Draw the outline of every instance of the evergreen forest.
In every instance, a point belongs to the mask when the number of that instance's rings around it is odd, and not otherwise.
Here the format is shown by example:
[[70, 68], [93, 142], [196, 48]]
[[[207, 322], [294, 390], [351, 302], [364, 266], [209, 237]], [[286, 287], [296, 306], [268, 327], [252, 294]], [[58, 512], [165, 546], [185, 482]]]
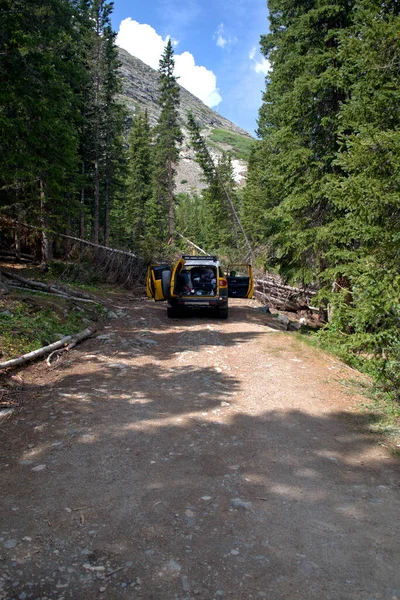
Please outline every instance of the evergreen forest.
[[277, 271], [292, 282], [317, 282], [320, 288], [319, 301], [329, 309], [329, 323], [322, 333], [323, 340], [356, 367], [366, 369], [400, 397], [400, 40], [400, 6], [397, 1], [381, 2], [377, 0], [303, 0], [269, 0], [270, 32], [261, 38], [261, 48], [271, 67], [259, 115], [258, 143], [251, 156], [247, 185], [243, 199], [243, 219], [253, 245], [259, 248], [267, 269]]
[[[169, 259], [185, 248], [181, 235], [221, 257], [253, 260], [257, 267], [279, 274], [289, 284], [318, 286], [318, 301], [327, 323], [319, 334], [321, 341], [357, 368], [365, 369], [398, 398], [400, 394], [400, 9], [398, 0], [268, 0], [270, 27], [259, 43], [270, 67], [259, 113], [257, 136], [250, 156], [246, 186], [237, 188], [230, 154], [212, 154], [192, 114], [183, 125], [178, 119], [179, 87], [174, 71], [174, 49], [169, 39], [159, 63], [160, 117], [153, 128], [146, 112], [137, 111], [133, 119], [119, 99], [121, 87], [117, 46], [110, 20], [114, 3], [97, 0], [0, 0], [0, 217], [40, 227], [41, 261], [49, 264], [55, 251], [54, 231], [132, 252], [146, 260]], [[185, 127], [207, 185], [201, 193], [176, 194], [176, 170]]]

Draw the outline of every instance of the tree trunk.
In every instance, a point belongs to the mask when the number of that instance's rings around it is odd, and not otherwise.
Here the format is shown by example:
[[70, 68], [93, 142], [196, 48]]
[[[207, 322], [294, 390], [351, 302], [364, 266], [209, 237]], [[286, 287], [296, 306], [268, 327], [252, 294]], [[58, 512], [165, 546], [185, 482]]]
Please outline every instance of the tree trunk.
[[[71, 222], [71, 214], [69, 213], [66, 219], [66, 233], [67, 235], [71, 235], [72, 231]], [[65, 241], [65, 253], [68, 257], [69, 255], [72, 247], [71, 242], [68, 238]], [[70, 199], [70, 195], [68, 192], [66, 195], [67, 206], [69, 205]], [[56, 251], [57, 247], [56, 242], [55, 244], [55, 255], [57, 255]], [[55, 242], [57, 241], [56, 239]]]
[[[80, 238], [85, 240], [86, 234], [85, 211], [85, 187], [83, 182], [82, 185], [80, 197]], [[83, 160], [82, 162], [82, 176], [86, 175], [85, 174], [85, 168]]]
[[3, 279], [3, 276], [0, 270], [0, 296], [5, 295], [9, 293], [9, 291], [8, 287]]
[[95, 137], [94, 184], [94, 197], [93, 220], [93, 227], [92, 240], [95, 244], [99, 244], [100, 199], [100, 121], [101, 117], [100, 112], [100, 98], [101, 76], [100, 70], [101, 56], [101, 46], [102, 42], [101, 37], [100, 6], [96, 16], [96, 50], [94, 72], [94, 79], [95, 97], [94, 101], [95, 117]]
[[50, 237], [46, 230], [47, 225], [46, 212], [45, 200], [44, 183], [42, 179], [39, 183], [40, 189], [40, 219], [42, 228], [41, 237], [41, 267], [46, 269], [48, 263], [52, 257], [51, 246], [51, 242]]
[[[93, 243], [98, 244], [99, 242], [99, 221], [100, 199], [100, 187], [99, 166], [99, 162], [97, 155], [94, 165], [95, 172], [94, 175], [95, 179], [94, 198], [93, 226], [93, 233], [92, 237]], [[97, 154], [97, 148], [96, 150], [96, 156]]]
[[173, 190], [174, 186], [173, 175], [173, 165], [171, 159], [168, 162], [168, 228], [169, 238], [172, 238], [174, 234], [174, 195]]
[[0, 363], [0, 369], [5, 369], [18, 366], [36, 358], [46, 355], [55, 350], [63, 347], [70, 342], [74, 345], [78, 342], [92, 335], [97, 330], [93, 327], [88, 327], [88, 328], [72, 336], [67, 336], [54, 343], [31, 352], [15, 359]]
[[21, 258], [21, 242], [19, 234], [18, 229], [15, 229], [14, 234], [15, 243], [16, 257], [16, 261], [19, 262], [20, 262]]
[[106, 157], [107, 167], [106, 171], [105, 194], [105, 208], [104, 221], [105, 219], [104, 226], [104, 244], [109, 247], [110, 239], [110, 179], [111, 177], [109, 172], [108, 157]]

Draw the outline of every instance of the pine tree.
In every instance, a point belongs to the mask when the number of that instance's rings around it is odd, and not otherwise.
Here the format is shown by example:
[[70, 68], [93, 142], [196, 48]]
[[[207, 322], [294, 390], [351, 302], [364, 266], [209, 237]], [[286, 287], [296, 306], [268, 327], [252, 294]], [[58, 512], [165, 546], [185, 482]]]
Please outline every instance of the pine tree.
[[175, 166], [179, 159], [179, 147], [183, 139], [178, 120], [178, 111], [180, 99], [179, 87], [174, 72], [174, 53], [171, 40], [168, 41], [160, 61], [160, 93], [159, 104], [162, 110], [155, 130], [154, 167], [154, 174], [153, 179], [154, 191], [147, 216], [147, 230], [150, 237], [164, 243], [174, 234], [175, 188]]
[[121, 91], [121, 81], [119, 73], [120, 63], [118, 57], [118, 50], [115, 43], [116, 35], [109, 22], [104, 31], [104, 81], [103, 85], [104, 91], [104, 145], [103, 168], [104, 190], [104, 244], [109, 246], [110, 234], [110, 213], [113, 201], [121, 186], [121, 182], [127, 177], [127, 158], [123, 146], [123, 133], [126, 117], [126, 109], [117, 101], [117, 96]]
[[[46, 226], [64, 219], [67, 212], [65, 200], [68, 194], [72, 197], [77, 182], [78, 146], [78, 120], [76, 88], [82, 75], [82, 67], [72, 60], [75, 47], [74, 6], [66, 0], [45, 0], [39, 4], [31, 0], [2, 1], [0, 8], [0, 16], [2, 23], [0, 42], [1, 46], [0, 127], [1, 150], [0, 154], [1, 190], [1, 204], [6, 207], [7, 213], [28, 220], [33, 220]], [[47, 260], [50, 249], [48, 239], [43, 235], [43, 258]], [[68, 210], [73, 213], [73, 206], [69, 205]]]
[[[322, 292], [332, 308], [330, 322], [323, 335], [336, 345], [337, 351], [358, 366], [362, 365], [384, 380], [387, 387], [397, 394], [400, 387], [400, 330], [399, 321], [400, 271], [398, 261], [400, 221], [399, 194], [400, 190], [399, 81], [400, 50], [398, 39], [400, 20], [398, 2], [392, 1], [383, 4], [377, 0], [327, 3], [323, 0], [307, 3], [278, 0], [270, 0], [271, 18], [271, 33], [262, 39], [262, 47], [272, 65], [259, 121], [260, 141], [251, 158], [247, 189], [243, 198], [247, 228], [258, 242], [267, 245], [268, 263], [294, 279], [308, 281], [318, 279], [325, 287]], [[256, 226], [252, 225], [258, 211], [260, 215]]]
[[146, 217], [149, 202], [152, 196], [152, 187], [151, 134], [147, 111], [144, 113], [138, 112], [134, 119], [128, 138], [128, 175], [124, 213], [121, 217], [124, 223], [124, 227], [127, 232], [135, 250], [140, 251], [141, 245], [146, 237]]
[[231, 157], [224, 152], [216, 164], [201, 134], [200, 129], [194, 118], [193, 113], [188, 113], [188, 126], [192, 146], [196, 154], [196, 160], [202, 169], [204, 177], [208, 184], [208, 188], [202, 194], [204, 202], [204, 220], [206, 233], [206, 244], [211, 247], [213, 251], [224, 250], [239, 246], [239, 235], [243, 236], [247, 254], [252, 255], [252, 249], [239, 217], [239, 209]]
[[324, 226], [331, 220], [334, 209], [327, 196], [325, 186], [328, 176], [340, 170], [334, 163], [339, 144], [338, 137], [338, 122], [340, 106], [347, 99], [340, 80], [340, 58], [338, 53], [339, 33], [351, 24], [353, 3], [346, 0], [337, 0], [333, 3], [323, 0], [307, 3], [279, 0], [270, 0], [271, 33], [262, 37], [261, 46], [265, 56], [271, 62], [272, 72], [268, 78], [263, 104], [260, 110], [259, 131], [261, 142], [255, 152], [249, 174], [253, 193], [246, 195], [245, 210], [255, 215], [257, 199], [261, 200], [260, 217], [266, 228], [266, 236], [273, 253], [269, 258], [270, 263], [278, 264], [281, 271], [291, 278], [306, 281], [313, 280], [325, 266], [326, 236]]
[[111, 16], [114, 3], [103, 0], [79, 0], [82, 46], [80, 59], [84, 62], [88, 75], [88, 82], [82, 88], [82, 105], [81, 164], [82, 182], [80, 194], [81, 212], [81, 237], [86, 237], [87, 221], [91, 228], [91, 237], [96, 244], [101, 240], [108, 245], [110, 237], [110, 212], [114, 195], [118, 192], [120, 181], [124, 172], [124, 156], [122, 138], [126, 112], [117, 100], [121, 85], [118, 70], [120, 65], [115, 40], [116, 35], [111, 26]]
[[230, 155], [223, 153], [216, 165], [218, 176], [214, 176], [210, 181], [207, 189], [203, 191], [203, 195], [205, 206], [205, 223], [207, 231], [207, 246], [216, 252], [224, 252], [229, 248], [237, 246], [238, 242], [237, 229], [237, 223], [231, 209], [230, 203], [227, 199], [227, 193], [232, 202], [236, 201], [235, 190], [232, 167]]
[[92, 106], [91, 125], [93, 129], [93, 144], [92, 149], [94, 194], [93, 195], [93, 223], [92, 238], [94, 243], [99, 243], [100, 215], [100, 185], [102, 164], [101, 164], [103, 145], [104, 140], [103, 135], [102, 126], [105, 122], [104, 81], [105, 72], [104, 49], [105, 33], [108, 28], [112, 5], [102, 0], [93, 0], [90, 12], [93, 23], [93, 30], [90, 61], [90, 69], [92, 81]]
[[333, 310], [328, 336], [335, 336], [335, 332], [340, 331], [341, 344], [360, 365], [364, 354], [375, 356], [377, 360], [367, 362], [368, 369], [375, 368], [378, 375], [391, 382], [392, 387], [400, 389], [400, 326], [399, 322], [400, 272], [398, 257], [398, 245], [400, 237], [400, 115], [398, 110], [400, 99], [400, 47], [398, 43], [398, 33], [400, 25], [400, 10], [397, 3], [391, 2], [384, 5], [374, 0], [361, 0], [354, 9], [354, 26], [346, 36], [342, 36], [339, 50], [343, 63], [341, 74], [343, 86], [347, 88], [349, 99], [340, 112], [340, 147], [336, 161], [342, 176], [331, 176], [327, 190], [337, 212], [328, 229], [329, 239], [328, 268], [324, 275], [327, 283], [335, 282], [334, 291], [329, 297]]

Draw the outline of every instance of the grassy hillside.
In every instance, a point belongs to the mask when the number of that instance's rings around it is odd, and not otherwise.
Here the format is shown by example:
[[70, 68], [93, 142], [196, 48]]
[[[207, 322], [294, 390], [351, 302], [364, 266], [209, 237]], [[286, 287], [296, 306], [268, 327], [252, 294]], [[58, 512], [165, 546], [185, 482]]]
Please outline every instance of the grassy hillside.
[[246, 161], [249, 159], [250, 153], [255, 141], [256, 140], [222, 129], [213, 128], [207, 139], [210, 145], [214, 145], [219, 147], [223, 146], [227, 146], [226, 149], [230, 151], [233, 157], [239, 159]]

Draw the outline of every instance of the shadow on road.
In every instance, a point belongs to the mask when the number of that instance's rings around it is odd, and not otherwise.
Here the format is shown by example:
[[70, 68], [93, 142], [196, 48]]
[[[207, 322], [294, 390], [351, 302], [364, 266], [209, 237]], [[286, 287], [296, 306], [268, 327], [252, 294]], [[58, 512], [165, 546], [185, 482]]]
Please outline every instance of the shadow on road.
[[[393, 534], [399, 511], [397, 465], [374, 450], [374, 438], [367, 432], [362, 418], [357, 414], [357, 428], [350, 413], [311, 414], [297, 410], [243, 410], [234, 401], [241, 384], [234, 377], [205, 367], [184, 366], [168, 369], [150, 362], [130, 368], [101, 365], [88, 375], [62, 375], [55, 386], [32, 386], [25, 391], [33, 398], [16, 419], [4, 425], [1, 457], [7, 456], [8, 466], [3, 476], [3, 529], [18, 542], [15, 547], [3, 552], [11, 584], [18, 575], [19, 589], [43, 595], [58, 581], [67, 588], [71, 598], [97, 598], [100, 579], [82, 563], [96, 567], [106, 562], [118, 572], [106, 581], [111, 598], [126, 598], [123, 582], [141, 597], [162, 600], [197, 597], [205, 599], [224, 597], [236, 600], [253, 598], [340, 599], [392, 598], [400, 593], [400, 573], [398, 569], [399, 537]], [[219, 334], [226, 344], [234, 344], [254, 334]], [[24, 535], [32, 539], [32, 553], [27, 553]], [[38, 464], [47, 466], [40, 472], [31, 471]]]

